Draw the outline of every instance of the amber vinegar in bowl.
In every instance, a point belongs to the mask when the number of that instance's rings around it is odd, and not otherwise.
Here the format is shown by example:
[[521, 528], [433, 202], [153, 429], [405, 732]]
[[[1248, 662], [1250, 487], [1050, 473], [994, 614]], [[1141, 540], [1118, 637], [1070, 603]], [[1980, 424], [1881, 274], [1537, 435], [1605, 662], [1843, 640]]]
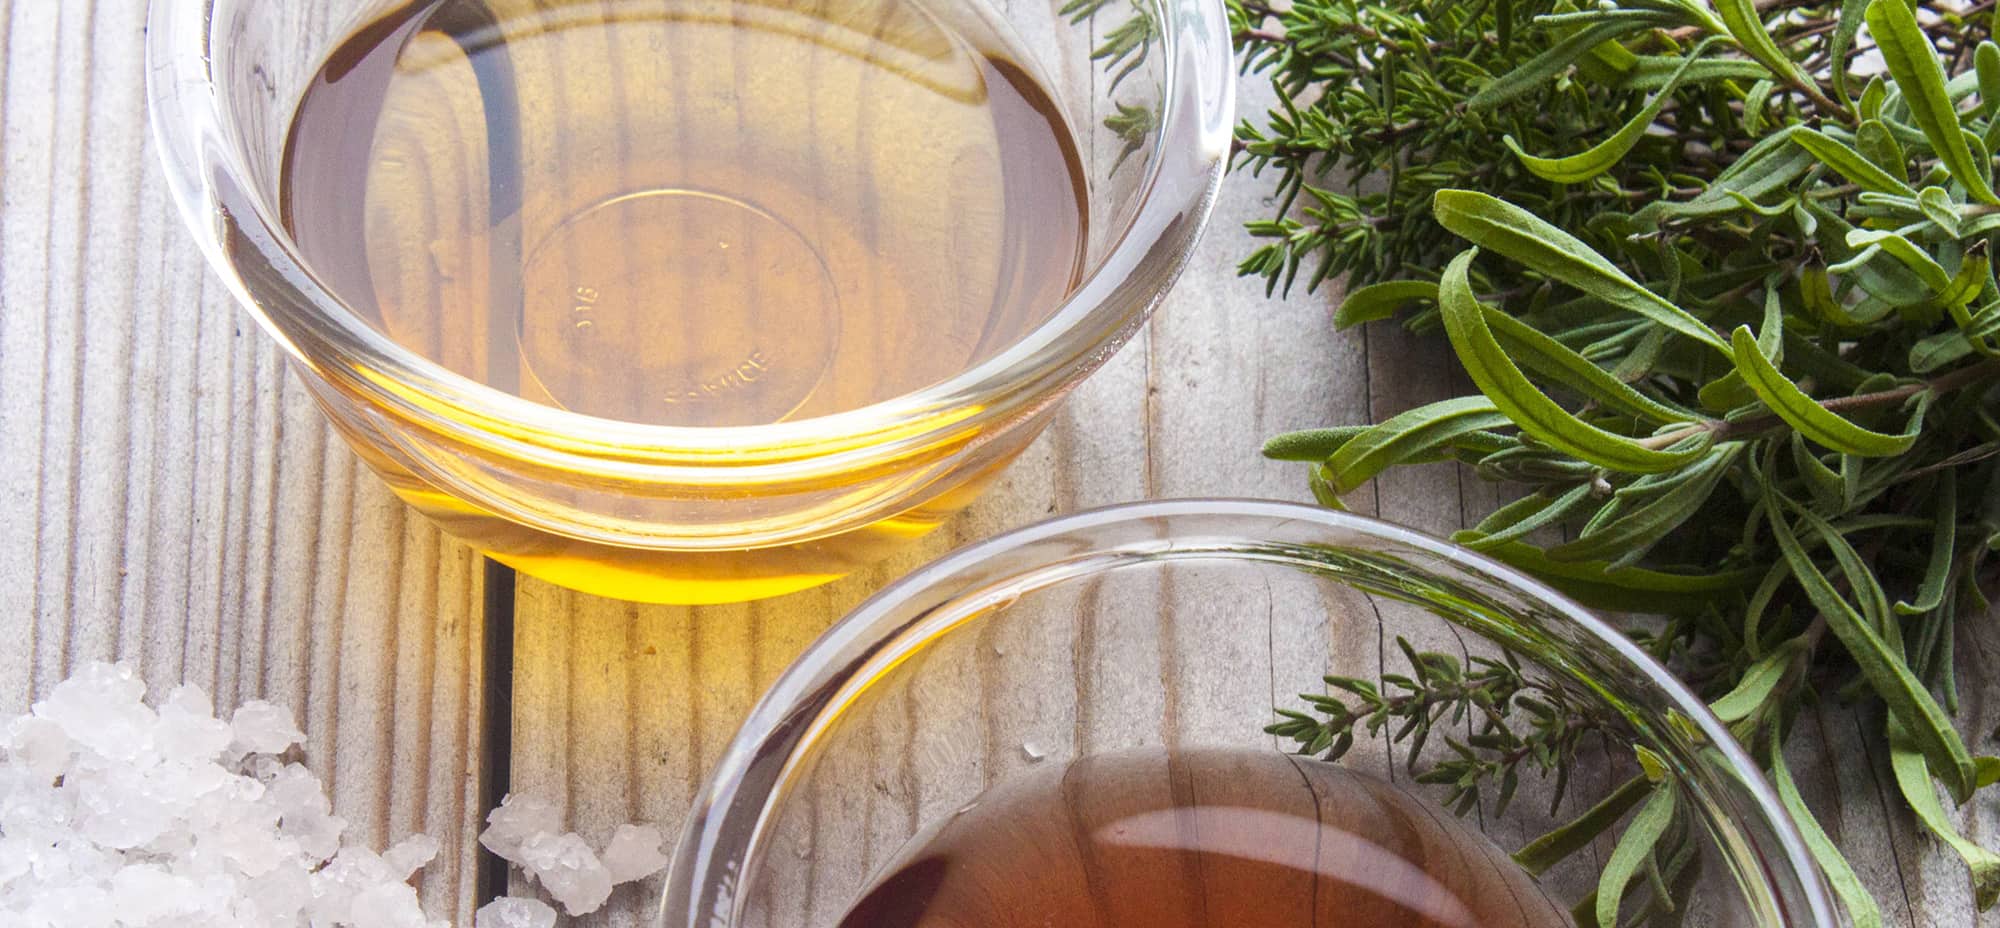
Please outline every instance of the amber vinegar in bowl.
[[[625, 598], [695, 604], [770, 596], [835, 578], [937, 524], [1035, 436], [1051, 404], [1142, 322], [1187, 256], [1227, 151], [1227, 37], [1217, 6], [994, 7], [979, 0], [447, 0], [292, 2], [157, 0], [152, 30], [155, 118], [178, 194], [231, 283], [293, 354], [334, 422], [402, 497], [496, 558], [564, 585]], [[1130, 20], [1153, 30], [1143, 54], [1114, 71], [1090, 57], [1091, 35]], [[1113, 132], [1107, 114], [1149, 113]]]
[[[786, 671], [748, 719], [698, 795], [666, 882], [659, 928], [1564, 928], [1577, 906], [1590, 913], [1611, 838], [1529, 873], [1510, 855], [1616, 794], [1619, 833], [1639, 803], [1670, 796], [1678, 814], [1655, 843], [1657, 868], [1620, 897], [1621, 924], [1718, 928], [1836, 928], [1840, 923], [1810, 854], [1759, 768], [1701, 701], [1630, 639], [1550, 589], [1487, 558], [1385, 523], [1294, 503], [1170, 499], [1066, 516], [963, 548], [899, 580], [836, 624]], [[1463, 662], [1512, 654], [1523, 681], [1620, 724], [1570, 770], [1558, 805], [1554, 783], [1526, 769], [1504, 810], [1492, 781], [1457, 816], [1441, 807], [1450, 790], [1418, 779], [1480, 729], [1442, 716], [1421, 754], [1363, 724], [1338, 762], [1286, 755], [1296, 745], [1264, 733], [1281, 709], [1308, 711], [1300, 694], [1344, 696], [1326, 677], [1371, 681], [1414, 671], [1398, 641]]]

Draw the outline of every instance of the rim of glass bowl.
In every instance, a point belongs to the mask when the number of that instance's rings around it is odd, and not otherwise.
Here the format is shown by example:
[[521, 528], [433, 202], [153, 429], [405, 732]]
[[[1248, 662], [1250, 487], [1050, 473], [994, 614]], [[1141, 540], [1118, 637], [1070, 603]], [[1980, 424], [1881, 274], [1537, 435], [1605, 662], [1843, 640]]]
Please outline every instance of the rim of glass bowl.
[[[251, 182], [232, 128], [223, 119], [211, 70], [210, 0], [151, 0], [147, 45], [147, 87], [151, 122], [174, 197], [207, 257], [235, 296], [288, 352], [340, 387], [356, 392], [408, 423], [476, 447], [496, 447], [528, 461], [619, 477], [705, 483], [704, 471], [728, 470], [734, 482], [770, 469], [771, 480], [842, 470], [920, 452], [995, 421], [1028, 414], [1110, 356], [1163, 297], [1188, 260], [1210, 212], [1225, 164], [1233, 120], [1235, 72], [1228, 24], [1221, 0], [1159, 0], [1157, 9], [1168, 25], [1156, 50], [1163, 58], [1162, 126], [1146, 158], [1137, 209], [1104, 256], [1047, 320], [1001, 353], [938, 384], [858, 409], [793, 422], [712, 428], [654, 425], [589, 416], [538, 404], [457, 374], [401, 346], [350, 311], [315, 279]], [[224, 239], [256, 251], [261, 292], [253, 297], [227, 253]]]
[[[1178, 499], [1117, 505], [1047, 520], [960, 548], [888, 585], [832, 626], [788, 667], [748, 716], [699, 793], [670, 866], [657, 920], [658, 928], [730, 928], [737, 917], [735, 891], [763, 837], [762, 830], [801, 763], [838, 714], [874, 677], [922, 649], [957, 623], [1008, 605], [1023, 595], [1143, 558], [1180, 554], [1272, 560], [1254, 553], [1281, 526], [1292, 523], [1423, 552], [1471, 575], [1483, 577], [1550, 611], [1627, 663], [1692, 721], [1726, 762], [1725, 772], [1741, 783], [1778, 847], [1755, 846], [1767, 868], [1789, 868], [1789, 878], [1765, 880], [1782, 903], [1799, 905], [1791, 925], [1832, 928], [1842, 925], [1822, 877], [1799, 832], [1759, 768], [1701, 700], [1647, 653], [1596, 615], [1552, 588], [1506, 565], [1439, 539], [1379, 520], [1297, 503], [1244, 499]], [[1197, 517], [1222, 521], [1199, 535], [1154, 534], [1144, 541], [1101, 546], [1078, 537], [1072, 545], [1060, 544], [1068, 536], [1123, 524], [1140, 524], [1163, 517]], [[936, 621], [950, 624], [913, 635], [912, 630]], [[1785, 892], [1786, 884], [1798, 887], [1797, 898]]]

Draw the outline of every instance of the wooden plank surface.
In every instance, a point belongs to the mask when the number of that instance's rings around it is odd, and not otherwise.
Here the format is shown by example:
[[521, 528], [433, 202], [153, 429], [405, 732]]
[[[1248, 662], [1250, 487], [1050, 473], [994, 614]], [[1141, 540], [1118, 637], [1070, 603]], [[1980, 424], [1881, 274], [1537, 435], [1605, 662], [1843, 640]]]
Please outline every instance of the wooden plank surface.
[[[324, 425], [279, 355], [208, 274], [168, 200], [143, 118], [143, 0], [0, 0], [0, 539], [0, 711], [16, 713], [86, 659], [129, 659], [157, 686], [185, 679], [210, 687], [224, 707], [259, 695], [293, 706], [310, 738], [309, 758], [360, 835], [379, 844], [422, 829], [444, 840], [444, 857], [422, 881], [426, 904], [469, 925], [481, 584], [476, 557], [398, 504]], [[1304, 499], [1302, 472], [1257, 457], [1260, 440], [1286, 428], [1377, 418], [1464, 389], [1439, 345], [1385, 325], [1337, 335], [1326, 318], [1331, 295], [1270, 301], [1232, 271], [1247, 243], [1237, 227], [1268, 210], [1257, 182], [1238, 177], [1224, 193], [1210, 236], [1155, 321], [1064, 405], [1046, 434], [966, 513], [891, 562], [818, 590], [754, 604], [688, 609], [611, 603], [524, 580], [518, 598], [514, 787], [555, 800], [591, 838], [628, 819], [677, 827], [700, 778], [765, 685], [830, 622], [890, 579], [956, 545], [1057, 514], [1132, 499], [1209, 494]], [[1963, 868], [1889, 806], [1881, 757], [1859, 764], [1861, 720], [1828, 715], [1824, 749], [1797, 758], [1802, 780], [1898, 926], [1973, 924]], [[1390, 474], [1367, 500], [1373, 513], [1423, 529], [1445, 532], [1493, 506], [1494, 490], [1446, 466]], [[1991, 639], [1967, 628], [1958, 650], [1968, 682], [2000, 675]], [[652, 883], [584, 924], [637, 925], [651, 901]], [[2000, 709], [1991, 690], [1972, 686], [1965, 713], [1968, 731], [1992, 732]], [[1964, 812], [1976, 840], [2000, 841], [1991, 798]]]

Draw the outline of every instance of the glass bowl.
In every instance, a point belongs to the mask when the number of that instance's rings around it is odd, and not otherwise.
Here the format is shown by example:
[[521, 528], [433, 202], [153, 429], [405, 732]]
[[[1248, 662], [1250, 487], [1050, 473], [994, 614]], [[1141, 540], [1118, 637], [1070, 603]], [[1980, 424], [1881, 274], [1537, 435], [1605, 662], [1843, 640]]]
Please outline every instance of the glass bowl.
[[[286, 350], [327, 416], [396, 493], [453, 533], [509, 565], [566, 586], [627, 599], [685, 603], [741, 601], [784, 593], [835, 579], [937, 525], [1034, 438], [1057, 400], [1099, 365], [1145, 321], [1184, 264], [1208, 214], [1229, 148], [1234, 86], [1230, 29], [1220, 0], [907, 0], [933, 15], [942, 8], [1012, 36], [1025, 65], [1039, 74], [1076, 138], [1089, 219], [1078, 282], [1017, 339], [976, 350], [964, 367], [927, 386], [867, 406], [767, 424], [691, 427], [594, 417], [487, 386], [405, 347], [364, 312], [336, 297], [327, 269], [312, 266], [282, 220], [281, 175], [293, 108], [335, 43], [365, 21], [409, 6], [399, 0], [152, 0], [146, 49], [151, 120], [174, 196], [209, 261], [238, 300]], [[536, 15], [609, 16], [638, 4], [690, 5], [689, 17], [716, 15], [717, 2], [753, 20], [794, 0], [449, 0], [457, 14], [533, 3]]]
[[[1516, 654], [1522, 674], [1624, 723], [1624, 733], [1570, 771], [1567, 798], [1551, 819], [1549, 782], [1526, 778], [1507, 813], [1496, 815], [1490, 791], [1464, 817], [1510, 852], [1641, 774], [1635, 747], [1652, 753], [1686, 814], [1687, 884], [1676, 884], [1684, 924], [1723, 928], [1840, 925], [1822, 879], [1767, 780], [1704, 705], [1634, 643], [1562, 595], [1502, 565], [1417, 533], [1354, 515], [1282, 502], [1188, 500], [1132, 504], [1056, 519], [961, 549], [889, 586], [833, 627], [792, 665], [751, 714], [697, 799], [666, 882], [660, 928], [822, 928], [833, 925], [910, 838], [954, 816], [995, 782], [1024, 771], [1140, 747], [1235, 747], [1274, 752], [1290, 745], [1262, 732], [1281, 708], [1306, 709], [1296, 694], [1329, 692], [1326, 675], [1372, 679], [1409, 670], [1408, 653], [1442, 652], [1458, 660]], [[1607, 838], [1544, 873], [1541, 886], [1565, 906], [1589, 894], [1610, 844]], [[1364, 733], [1339, 763], [1410, 785], [1402, 747]], [[1419, 770], [1448, 753], [1449, 724], [1418, 759]]]

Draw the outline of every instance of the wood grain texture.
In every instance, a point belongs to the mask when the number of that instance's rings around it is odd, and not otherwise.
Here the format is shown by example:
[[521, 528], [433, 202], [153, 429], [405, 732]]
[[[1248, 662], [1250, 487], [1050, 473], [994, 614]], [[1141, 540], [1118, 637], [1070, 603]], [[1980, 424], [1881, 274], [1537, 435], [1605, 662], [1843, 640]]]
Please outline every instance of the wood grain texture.
[[[83, 660], [131, 660], [157, 688], [185, 679], [210, 687], [224, 707], [259, 696], [293, 706], [311, 740], [307, 756], [360, 836], [380, 843], [420, 829], [441, 837], [446, 851], [422, 884], [427, 903], [469, 925], [477, 712], [480, 572], [469, 550], [407, 513], [329, 432], [282, 358], [207, 272], [169, 202], [143, 118], [143, 0], [0, 0], [0, 538], [0, 712], [20, 712]], [[523, 581], [518, 603], [514, 788], [558, 801], [574, 827], [599, 840], [617, 823], [641, 818], [675, 829], [704, 774], [761, 691], [829, 623], [887, 582], [954, 546], [1053, 515], [1132, 499], [1209, 494], [1304, 499], [1303, 473], [1257, 456], [1260, 440], [1284, 429], [1383, 416], [1463, 389], [1439, 343], [1384, 325], [1336, 335], [1328, 322], [1331, 295], [1267, 301], [1232, 269], [1246, 245], [1239, 223], [1266, 212], [1257, 182], [1238, 177], [1224, 193], [1210, 235], [1156, 320], [1066, 402], [1043, 437], [968, 511], [894, 560], [827, 587], [761, 603], [693, 609], [629, 606]], [[1962, 867], [1897, 811], [1882, 758], [1868, 757], [1861, 719], [1829, 711], [1813, 721], [1825, 738], [1793, 757], [1802, 783], [1897, 925], [2000, 925], [2000, 918], [1973, 915]], [[1374, 515], [1444, 532], [1492, 508], [1496, 492], [1448, 466], [1392, 473], [1365, 499]], [[1083, 628], [1074, 643], [1079, 668], [1153, 664], [1170, 675], [1176, 649], [1202, 645], [1208, 630], [1184, 614], [1179, 625]], [[881, 792], [861, 827], [887, 834], [908, 827], [925, 798], [902, 774], [899, 751], [961, 749], [920, 730], [880, 750], [865, 773]], [[1968, 624], [1959, 643], [1965, 726], [1982, 746], [2000, 720], [2000, 664], [1989, 635]], [[1343, 667], [1379, 670], [1394, 663], [1393, 642], [1332, 630], [1268, 645], [1267, 659], [1331, 645]], [[1109, 709], [1053, 720], [1049, 737], [1079, 744], [1116, 743], [1116, 705], [1154, 699], [1134, 685], [1080, 701]], [[580, 924], [640, 925], [657, 886], [649, 884]], [[987, 734], [969, 741], [968, 765], [1001, 767], [1022, 744]], [[1989, 797], [1960, 812], [1976, 841], [2000, 841], [2000, 812]], [[1057, 669], [1071, 687], [1105, 686], [1098, 675]], [[1419, 647], [1469, 651], [1455, 636], [1432, 636]]]

